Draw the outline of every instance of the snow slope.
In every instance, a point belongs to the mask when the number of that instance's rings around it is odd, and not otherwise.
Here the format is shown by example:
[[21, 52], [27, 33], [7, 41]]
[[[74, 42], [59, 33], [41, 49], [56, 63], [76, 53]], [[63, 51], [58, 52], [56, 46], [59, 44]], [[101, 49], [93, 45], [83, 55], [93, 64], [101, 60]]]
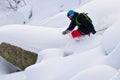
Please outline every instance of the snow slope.
[[[119, 52], [120, 52], [120, 45], [119, 42], [117, 44], [114, 49], [111, 50], [111, 52], [109, 52], [109, 54], [106, 55], [105, 49], [106, 47], [104, 48], [103, 45], [101, 45], [97, 47], [90, 50], [88, 50], [82, 53], [79, 52], [78, 54], [73, 54], [74, 55], [68, 56], [68, 57], [64, 57], [64, 58], [60, 57], [59, 58], [47, 58], [47, 59], [42, 61], [40, 60], [40, 63], [37, 64], [36, 65], [31, 66], [26, 69], [25, 72], [27, 74], [27, 76], [30, 76], [26, 78], [30, 80], [36, 79], [36, 80], [68, 80], [71, 79], [73, 77], [73, 80], [74, 80], [74, 77], [73, 76], [75, 76], [76, 74], [79, 74], [78, 78], [77, 77], [75, 77], [75, 80], [77, 79], [77, 80], [79, 80], [80, 78], [84, 80], [87, 80], [90, 79], [90, 80], [95, 80], [99, 78], [100, 72], [102, 73], [104, 73], [103, 75], [106, 76], [102, 78], [103, 80], [112, 78], [112, 76], [114, 76], [117, 72], [116, 70], [118, 70], [120, 68], [119, 59], [120, 59], [119, 57], [120, 57], [119, 55]], [[120, 24], [119, 20], [118, 22], [116, 22], [117, 23], [112, 25], [111, 27], [108, 29], [108, 31], [106, 32], [108, 35], [106, 36], [106, 35], [103, 35], [105, 37], [110, 36], [110, 38], [117, 38], [117, 36], [119, 36], [118, 32], [115, 33], [116, 34], [117, 33], [116, 37], [111, 35], [111, 36], [110, 35], [111, 33], [114, 34], [114, 33], [111, 32], [115, 30], [119, 30], [120, 31], [120, 28], [118, 26], [115, 25]], [[102, 67], [101, 68], [102, 70], [100, 70], [100, 72], [99, 72], [99, 70], [95, 70], [95, 72], [98, 71], [97, 77], [92, 77], [93, 74], [96, 74], [94, 72], [91, 74], [92, 70], [96, 69], [97, 67], [94, 67], [95, 65], [98, 65], [99, 66], [99, 68], [101, 67], [99, 65], [101, 65]], [[111, 66], [112, 68], [110, 68], [110, 71], [113, 72], [113, 74], [110, 73], [108, 72], [109, 70], [107, 70], [107, 69], [109, 69], [109, 67], [106, 68], [106, 71], [104, 70], [104, 66], [103, 65]], [[113, 43], [109, 43], [108, 45], [106, 44], [107, 47], [109, 47], [109, 44], [111, 44], [112, 45]], [[36, 73], [36, 75], [32, 76], [32, 73]], [[111, 40], [107, 41], [107, 42], [111, 42]], [[101, 72], [103, 69], [105, 72]], [[107, 74], [105, 74], [105, 72], [108, 73], [108, 75]], [[72, 46], [77, 47], [75, 45]], [[117, 39], [112, 40], [113, 41]], [[43, 56], [43, 59], [44, 59], [44, 56]], [[91, 74], [91, 76], [88, 75]], [[93, 66], [94, 68], [92, 68]], [[81, 74], [79, 74], [80, 72]], [[87, 75], [87, 77], [85, 75]], [[73, 49], [73, 48], [70, 48]], [[99, 79], [100, 80], [101, 78]], [[104, 39], [106, 41], [105, 39]]]
[[47, 0], [32, 0], [31, 3], [31, 4], [33, 8], [33, 17], [30, 23], [30, 24], [34, 25], [38, 25], [40, 22], [42, 20], [47, 19], [45, 18], [50, 17], [56, 15], [56, 14], [61, 12], [72, 8], [73, 9], [79, 6], [80, 4], [80, 0], [69, 0], [71, 1], [67, 0], [49, 0], [51, 1]]
[[[79, 79], [86, 80], [110, 80], [111, 78], [111, 76], [115, 75], [117, 72], [118, 71], [113, 68], [109, 66], [103, 65], [102, 66], [100, 65], [92, 67], [91, 67], [79, 73], [69, 80], [81, 80]], [[87, 78], [86, 76], [87, 74]], [[97, 74], [96, 75], [96, 73], [97, 73]]]
[[[119, 6], [120, 1], [118, 0], [99, 0], [101, 1], [95, 0], [93, 0], [89, 2], [84, 5], [79, 7], [76, 9], [75, 10], [75, 11], [80, 12], [84, 12], [88, 13], [88, 17], [89, 16], [92, 18], [94, 26], [95, 26], [95, 28], [97, 31], [108, 27], [115, 23], [119, 18], [120, 17], [119, 13], [120, 15], [120, 9], [119, 11], [120, 4]], [[41, 24], [43, 26], [58, 27], [64, 27], [68, 26], [69, 22], [69, 19], [67, 19], [66, 12], [62, 12], [64, 13], [60, 13], [55, 16], [51, 18], [51, 17], [49, 18], [45, 21], [40, 22], [39, 24]], [[105, 4], [108, 3], [110, 4]]]
[[29, 4], [25, 6], [20, 8], [16, 11], [10, 10], [9, 12], [3, 13], [0, 14], [0, 19], [2, 19], [0, 22], [0, 26], [11, 24], [22, 24], [30, 22], [29, 21], [29, 17], [31, 13], [29, 12], [31, 12], [31, 8]]
[[[65, 46], [66, 41], [64, 37], [63, 35], [62, 37], [61, 31], [62, 33], [62, 29], [55, 29], [39, 27], [35, 26], [23, 25], [8, 25], [6, 26], [0, 27], [0, 35], [2, 38], [0, 41], [1, 42], [7, 42], [15, 45], [18, 46], [22, 47], [24, 49], [31, 50], [29, 51], [39, 52], [39, 51], [47, 48], [51, 48], [54, 47], [52, 48], [59, 47], [57, 48]], [[15, 33], [17, 34], [14, 34]]]
[[83, 12], [87, 12], [92, 19], [93, 19], [93, 23], [94, 23], [96, 29], [98, 30], [109, 27], [110, 26], [116, 22], [118, 19], [119, 21], [120, 14], [119, 16], [120, 12], [120, 9], [119, 11], [120, 4], [119, 6], [120, 1], [118, 0], [103, 0], [97, 1], [99, 0], [94, 0], [81, 7], [76, 10], [76, 11]]
[[[57, 28], [47, 28], [49, 27], [48, 25], [45, 29], [45, 26], [40, 26], [20, 25], [9, 25], [0, 27], [0, 43], [3, 42], [7, 42], [12, 44], [23, 48], [24, 49], [36, 52], [39, 55], [36, 64], [30, 66], [23, 71], [18, 73], [9, 74], [10, 69], [8, 68], [11, 66], [7, 66], [3, 64], [4, 60], [0, 58], [0, 79], [3, 80], [10, 80], [8, 79], [16, 80], [20, 79], [21, 80], [81, 80], [108, 80], [110, 79], [119, 80], [119, 75], [115, 75], [119, 73], [120, 66], [119, 61], [120, 44], [119, 35], [120, 29], [118, 26], [120, 25], [119, 14], [120, 13], [119, 6], [119, 2], [120, 1], [116, 0], [107, 1], [109, 0], [104, 0], [96, 1], [98, 0], [94, 0], [79, 8], [75, 11], [82, 11], [82, 9], [88, 12], [89, 14], [93, 19], [95, 23], [95, 26], [100, 25], [98, 29], [105, 27], [109, 27], [104, 33], [103, 35], [97, 35], [89, 37], [87, 36], [83, 38], [81, 38], [80, 42], [76, 43], [71, 37], [69, 34], [64, 36], [60, 33], [66, 28], [59, 28], [55, 25], [62, 25], [58, 23], [57, 23], [52, 27], [57, 27]], [[54, 20], [55, 23], [56, 22], [60, 21], [60, 23], [64, 23], [64, 19], [59, 17], [61, 16], [65, 16], [65, 14], [61, 12], [60, 16], [58, 13], [58, 18], [55, 16], [56, 18], [53, 17], [52, 19], [48, 21], [45, 20], [48, 24], [50, 22], [49, 21]], [[115, 12], [112, 12], [114, 8]], [[36, 20], [35, 18], [35, 23], [37, 24]], [[52, 22], [50, 27], [53, 25]], [[109, 2], [109, 4], [105, 4]], [[54, 18], [55, 20], [57, 18], [55, 22]]]

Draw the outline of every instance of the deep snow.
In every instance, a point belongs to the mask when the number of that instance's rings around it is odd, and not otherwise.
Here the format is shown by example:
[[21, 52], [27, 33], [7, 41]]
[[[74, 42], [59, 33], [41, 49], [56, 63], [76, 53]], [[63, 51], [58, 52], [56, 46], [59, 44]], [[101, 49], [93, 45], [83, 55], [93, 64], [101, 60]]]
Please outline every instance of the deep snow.
[[[69, 23], [69, 21], [66, 16], [66, 11], [64, 12], [59, 12], [60, 9], [55, 5], [52, 5], [52, 1], [51, 2], [52, 7], [50, 8], [55, 7], [58, 9], [54, 12], [53, 10], [53, 13], [46, 16], [45, 15], [42, 17], [46, 18], [39, 23], [39, 20], [42, 19], [39, 15], [39, 13], [34, 14], [34, 16], [31, 20], [29, 24], [30, 25], [7, 25], [0, 27], [0, 43], [3, 42], [7, 42], [20, 47], [27, 50], [36, 52], [38, 54], [38, 58], [36, 64], [30, 66], [23, 71], [9, 74], [12, 70], [16, 69], [11, 65], [8, 65], [6, 61], [0, 57], [0, 79], [3, 80], [19, 80], [17, 79], [24, 80], [81, 80], [79, 79], [86, 80], [119, 80], [119, 72], [120, 66], [119, 62], [120, 56], [119, 57], [120, 47], [120, 40], [119, 36], [120, 30], [119, 26], [120, 24], [120, 14], [119, 16], [120, 10], [119, 11], [120, 4], [119, 6], [120, 1], [118, 0], [99, 0], [101, 1], [95, 0], [93, 0], [81, 6], [74, 10], [81, 12], [84, 11], [89, 13], [89, 15], [93, 20], [95, 27], [96, 30], [104, 29], [105, 28], [109, 28], [102, 34], [97, 33], [96, 35], [91, 35], [91, 37], [86, 36], [82, 38], [81, 38], [80, 42], [76, 42], [71, 38], [70, 34], [63, 36], [61, 32], [65, 30]], [[37, 4], [37, 0], [36, 1], [32, 1], [32, 3]], [[47, 0], [42, 1], [48, 5]], [[35, 8], [34, 11], [38, 9], [38, 7], [34, 5]], [[3, 20], [7, 23], [7, 19]], [[54, 16], [53, 15], [57, 13], [58, 13], [60, 13]], [[71, 4], [77, 4], [77, 2], [73, 3]], [[70, 6], [69, 8], [75, 8], [71, 6]], [[59, 1], [55, 1], [57, 4]], [[38, 26], [32, 26], [34, 25], [40, 25]], [[106, 3], [110, 3], [108, 4], [106, 6]], [[46, 13], [47, 9], [45, 9]], [[43, 13], [40, 14], [44, 14], [44, 11]], [[30, 6], [29, 9], [31, 9]], [[8, 22], [10, 18], [9, 17]], [[40, 5], [43, 6], [45, 5]]]

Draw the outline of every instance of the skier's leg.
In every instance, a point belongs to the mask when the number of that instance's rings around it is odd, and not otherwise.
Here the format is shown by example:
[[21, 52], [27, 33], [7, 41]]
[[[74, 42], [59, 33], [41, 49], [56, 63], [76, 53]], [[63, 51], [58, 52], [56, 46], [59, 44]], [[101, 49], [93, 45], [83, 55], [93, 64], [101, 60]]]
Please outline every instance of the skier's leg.
[[82, 37], [84, 35], [77, 30], [73, 30], [71, 33], [72, 36], [74, 40], [79, 41], [80, 41], [80, 37]]

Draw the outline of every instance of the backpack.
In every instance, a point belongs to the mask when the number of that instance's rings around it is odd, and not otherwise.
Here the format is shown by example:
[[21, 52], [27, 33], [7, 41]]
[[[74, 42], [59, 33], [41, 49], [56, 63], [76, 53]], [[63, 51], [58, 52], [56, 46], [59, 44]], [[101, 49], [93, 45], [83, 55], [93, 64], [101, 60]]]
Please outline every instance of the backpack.
[[80, 15], [84, 16], [85, 19], [92, 24], [92, 21], [88, 15], [87, 14], [89, 13], [85, 13], [83, 12], [79, 14], [75, 19], [75, 20], [78, 25], [82, 25], [81, 24], [78, 20], [78, 18]]
[[[89, 13], [85, 13], [83, 12], [79, 14], [78, 14], [75, 19], [76, 24], [78, 25], [82, 25], [83, 24], [79, 21], [79, 17], [82, 16], [84, 18], [85, 18], [86, 21], [92, 24], [92, 22], [91, 18], [87, 15]], [[92, 27], [91, 25], [91, 29], [90, 27], [86, 27], [86, 28], [89, 34], [89, 31], [91, 33], [92, 31], [92, 34], [95, 34], [96, 32], [93, 25]]]

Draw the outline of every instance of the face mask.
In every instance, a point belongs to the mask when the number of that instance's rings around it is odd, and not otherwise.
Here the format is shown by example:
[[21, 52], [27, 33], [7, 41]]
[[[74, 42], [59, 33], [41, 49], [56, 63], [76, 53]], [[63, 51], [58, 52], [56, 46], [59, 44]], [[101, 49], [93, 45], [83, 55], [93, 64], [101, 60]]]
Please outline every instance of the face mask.
[[71, 15], [68, 17], [71, 21], [73, 16], [73, 15]]

